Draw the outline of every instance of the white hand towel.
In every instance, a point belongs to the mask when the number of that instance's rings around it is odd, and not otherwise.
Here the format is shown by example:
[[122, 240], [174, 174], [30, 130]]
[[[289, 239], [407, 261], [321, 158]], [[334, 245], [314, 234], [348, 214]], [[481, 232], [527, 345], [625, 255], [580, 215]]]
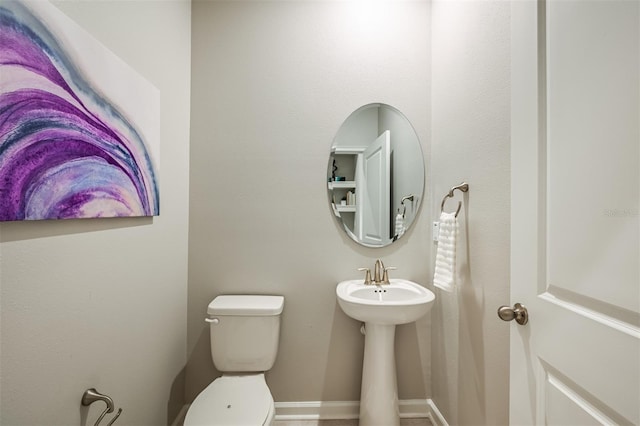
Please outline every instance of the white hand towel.
[[450, 213], [442, 212], [440, 219], [438, 241], [436, 255], [434, 279], [434, 285], [439, 288], [445, 291], [452, 292], [456, 290], [455, 274], [456, 246], [456, 242], [458, 231], [458, 223], [454, 212]]
[[395, 221], [395, 232], [396, 238], [398, 238], [402, 236], [405, 232], [404, 218], [402, 214], [398, 213], [396, 216]]

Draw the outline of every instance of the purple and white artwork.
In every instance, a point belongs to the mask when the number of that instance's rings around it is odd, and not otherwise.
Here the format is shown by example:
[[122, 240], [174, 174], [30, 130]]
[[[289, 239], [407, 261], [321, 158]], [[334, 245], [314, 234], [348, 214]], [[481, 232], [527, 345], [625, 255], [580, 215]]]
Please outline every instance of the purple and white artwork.
[[41, 1], [1, 1], [0, 6], [0, 221], [159, 215], [158, 163], [159, 159], [159, 91], [105, 47], [51, 4]]

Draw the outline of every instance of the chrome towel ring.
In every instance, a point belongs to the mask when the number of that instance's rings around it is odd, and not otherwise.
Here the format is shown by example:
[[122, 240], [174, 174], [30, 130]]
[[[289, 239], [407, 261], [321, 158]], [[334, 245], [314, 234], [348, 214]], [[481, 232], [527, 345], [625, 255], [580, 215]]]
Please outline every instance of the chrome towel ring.
[[[442, 200], [441, 207], [441, 212], [444, 212], [444, 209], [447, 198], [451, 198], [454, 196], [454, 192], [455, 190], [459, 190], [464, 193], [468, 192], [469, 188], [469, 185], [465, 182], [464, 182], [459, 185], [452, 187]], [[455, 217], [457, 217], [461, 209], [462, 205], [462, 204], [459, 200], [457, 209], [455, 213]]]
[[406, 209], [405, 201], [409, 200], [409, 201], [413, 202], [415, 198], [415, 195], [411, 194], [410, 195], [404, 196], [401, 201], [401, 204], [403, 208], [402, 215], [403, 219], [405, 217]]

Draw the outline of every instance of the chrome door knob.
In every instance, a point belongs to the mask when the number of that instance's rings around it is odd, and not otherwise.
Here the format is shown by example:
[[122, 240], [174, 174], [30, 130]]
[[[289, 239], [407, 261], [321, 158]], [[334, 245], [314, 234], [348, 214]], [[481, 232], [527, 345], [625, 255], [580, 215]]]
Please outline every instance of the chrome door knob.
[[515, 303], [513, 308], [505, 305], [499, 307], [498, 312], [498, 317], [504, 321], [511, 321], [515, 319], [517, 323], [521, 325], [525, 325], [528, 321], [528, 312], [525, 306], [519, 303]]

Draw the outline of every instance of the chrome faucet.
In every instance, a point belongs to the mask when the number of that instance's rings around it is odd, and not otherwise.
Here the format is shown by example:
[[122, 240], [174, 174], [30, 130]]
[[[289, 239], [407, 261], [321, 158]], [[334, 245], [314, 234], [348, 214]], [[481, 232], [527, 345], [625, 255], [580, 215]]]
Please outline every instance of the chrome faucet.
[[383, 263], [381, 259], [377, 259], [374, 266], [374, 280], [373, 280], [375, 284], [381, 284], [383, 283], [383, 279], [381, 273], [384, 274], [385, 272], [385, 268]]
[[371, 271], [367, 268], [358, 268], [359, 271], [365, 271], [365, 275], [364, 284], [367, 285], [373, 284], [376, 285], [387, 284], [391, 284], [388, 275], [388, 270], [393, 270], [397, 268], [393, 267], [385, 267], [381, 259], [377, 259], [374, 265], [374, 275], [372, 281], [371, 275]]

